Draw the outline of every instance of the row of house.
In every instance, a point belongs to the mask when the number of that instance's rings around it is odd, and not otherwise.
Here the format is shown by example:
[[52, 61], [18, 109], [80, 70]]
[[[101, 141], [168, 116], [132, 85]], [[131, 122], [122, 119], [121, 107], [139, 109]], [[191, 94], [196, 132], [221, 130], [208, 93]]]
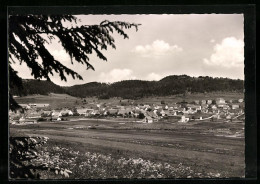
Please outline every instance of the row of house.
[[225, 104], [230, 103], [228, 104], [237, 103], [241, 103], [245, 101], [242, 99], [236, 99], [238, 100], [231, 99], [226, 101], [224, 98], [217, 98], [213, 100], [212, 99], [204, 100], [196, 100], [195, 99], [194, 104], [210, 104], [208, 105], [213, 104]]
[[[239, 115], [243, 113], [244, 107], [243, 99], [233, 100], [234, 103], [227, 102], [222, 98], [217, 98], [213, 104], [212, 101], [214, 100], [203, 100], [193, 103], [181, 102], [173, 104], [135, 104], [121, 105], [99, 104], [89, 104], [85, 106], [81, 106], [70, 109], [66, 108], [62, 109], [50, 110], [45, 110], [44, 111], [45, 107], [49, 107], [49, 104], [19, 104], [27, 110], [24, 113], [20, 114], [19, 117], [28, 119], [32, 119], [44, 117], [49, 117], [53, 120], [61, 120], [61, 117], [68, 116], [84, 116], [88, 117], [97, 116], [104, 116], [127, 117], [143, 118], [143, 122], [149, 123], [158, 121], [159, 119], [167, 117], [168, 118], [173, 118], [177, 119], [181, 122], [187, 122], [191, 120], [201, 120], [209, 118], [214, 118], [233, 117]], [[11, 111], [10, 116], [14, 117]]]

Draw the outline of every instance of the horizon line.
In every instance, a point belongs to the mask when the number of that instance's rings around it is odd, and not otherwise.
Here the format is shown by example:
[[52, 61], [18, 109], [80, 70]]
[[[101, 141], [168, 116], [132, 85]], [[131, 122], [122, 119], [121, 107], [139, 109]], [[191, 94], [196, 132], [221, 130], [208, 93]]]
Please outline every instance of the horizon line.
[[[78, 85], [82, 85], [90, 83], [94, 83], [97, 82], [95, 83], [110, 84], [108, 85], [115, 83], [125, 81], [146, 81], [150, 82], [154, 81], [157, 82], [167, 77], [172, 76], [186, 76], [194, 78], [205, 77], [210, 77], [214, 79], [219, 78], [235, 80], [240, 80], [244, 81], [244, 79], [234, 78], [224, 77], [220, 77], [206, 76], [208, 75], [202, 76], [192, 76], [185, 74], [182, 74], [178, 75], [168, 75], [158, 80], [153, 80], [137, 79], [128, 79], [122, 80], [111, 82], [105, 82], [95, 81], [87, 82], [80, 84], [76, 84], [68, 86], [61, 85], [57, 84], [51, 80], [49, 81], [59, 86], [64, 87], [70, 87]], [[20, 78], [23, 80], [34, 80], [47, 81], [47, 79], [42, 79], [26, 78]], [[84, 81], [83, 79], [82, 81]]]

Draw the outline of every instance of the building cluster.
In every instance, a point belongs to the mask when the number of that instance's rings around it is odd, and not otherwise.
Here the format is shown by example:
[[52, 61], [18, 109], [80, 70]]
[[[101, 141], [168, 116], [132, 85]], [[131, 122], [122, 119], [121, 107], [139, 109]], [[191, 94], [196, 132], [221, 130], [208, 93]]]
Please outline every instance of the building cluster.
[[49, 104], [19, 104], [24, 108], [23, 112], [18, 111], [17, 113], [10, 111], [9, 115], [11, 122], [34, 121], [44, 120], [59, 121], [65, 119], [70, 116], [89, 117], [89, 118], [94, 117], [110, 117], [119, 118], [117, 117], [126, 118], [135, 118], [139, 119], [145, 123], [151, 123], [159, 121], [161, 119], [172, 119], [172, 121], [186, 122], [191, 121], [213, 120], [216, 119], [226, 119], [230, 120], [238, 118], [243, 118], [244, 112], [244, 104], [243, 99], [231, 100], [227, 100], [227, 101], [222, 98], [218, 98], [213, 100], [210, 99], [206, 100], [196, 100], [189, 103], [184, 101], [176, 103], [170, 104], [163, 102], [159, 104], [137, 104], [133, 102], [125, 101], [120, 101], [119, 105], [114, 105], [103, 103], [92, 103], [72, 108], [52, 109], [49, 106]]

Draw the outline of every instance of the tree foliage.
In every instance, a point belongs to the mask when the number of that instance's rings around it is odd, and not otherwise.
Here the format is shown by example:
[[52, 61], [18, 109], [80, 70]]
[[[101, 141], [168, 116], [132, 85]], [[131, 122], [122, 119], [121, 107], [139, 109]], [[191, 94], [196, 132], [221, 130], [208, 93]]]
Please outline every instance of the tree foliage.
[[9, 151], [10, 157], [10, 177], [13, 178], [31, 178], [36, 179], [41, 177], [39, 172], [37, 172], [37, 170], [41, 170], [48, 169], [48, 167], [40, 160], [41, 156], [38, 152], [38, 148], [40, 147], [47, 142], [47, 138], [45, 137], [34, 137], [36, 138], [28, 137], [10, 137], [10, 147]]
[[[66, 76], [72, 76], [73, 79], [77, 78], [82, 80], [82, 76], [64, 65], [62, 61], [52, 55], [50, 51], [46, 48], [46, 44], [50, 44], [52, 40], [57, 39], [64, 49], [71, 57], [71, 64], [75, 61], [84, 64], [87, 69], [94, 69], [93, 65], [89, 62], [89, 55], [96, 53], [97, 57], [103, 60], [108, 60], [101, 51], [106, 50], [109, 46], [115, 49], [115, 41], [111, 33], [116, 32], [126, 38], [129, 36], [124, 32], [124, 29], [129, 29], [133, 27], [138, 31], [139, 24], [118, 21], [112, 22], [107, 20], [103, 21], [98, 25], [87, 25], [77, 26], [78, 18], [72, 15], [9, 15], [9, 63], [10, 87], [17, 86], [22, 89], [19, 77], [10, 64], [15, 62], [16, 58], [20, 63], [20, 64], [24, 62], [31, 70], [31, 75], [36, 79], [45, 79], [50, 80], [50, 76], [53, 76], [55, 72], [59, 74], [61, 80], [67, 81]], [[70, 27], [64, 26], [65, 21], [74, 24]]]

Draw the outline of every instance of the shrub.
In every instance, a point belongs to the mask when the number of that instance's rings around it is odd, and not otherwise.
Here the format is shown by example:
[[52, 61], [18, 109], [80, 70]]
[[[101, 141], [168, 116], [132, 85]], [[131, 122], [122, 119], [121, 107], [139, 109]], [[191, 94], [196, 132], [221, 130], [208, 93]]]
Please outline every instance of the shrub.
[[37, 121], [39, 122], [48, 120], [45, 118], [39, 118]]
[[10, 157], [10, 174], [11, 178], [40, 178], [40, 174], [35, 170], [40, 169], [47, 169], [45, 165], [43, 164], [37, 164], [37, 162], [35, 162], [35, 159], [39, 158], [37, 151], [37, 147], [39, 147], [46, 143], [48, 138], [44, 137], [34, 137], [36, 138], [28, 137], [10, 137], [10, 147], [9, 151]]

